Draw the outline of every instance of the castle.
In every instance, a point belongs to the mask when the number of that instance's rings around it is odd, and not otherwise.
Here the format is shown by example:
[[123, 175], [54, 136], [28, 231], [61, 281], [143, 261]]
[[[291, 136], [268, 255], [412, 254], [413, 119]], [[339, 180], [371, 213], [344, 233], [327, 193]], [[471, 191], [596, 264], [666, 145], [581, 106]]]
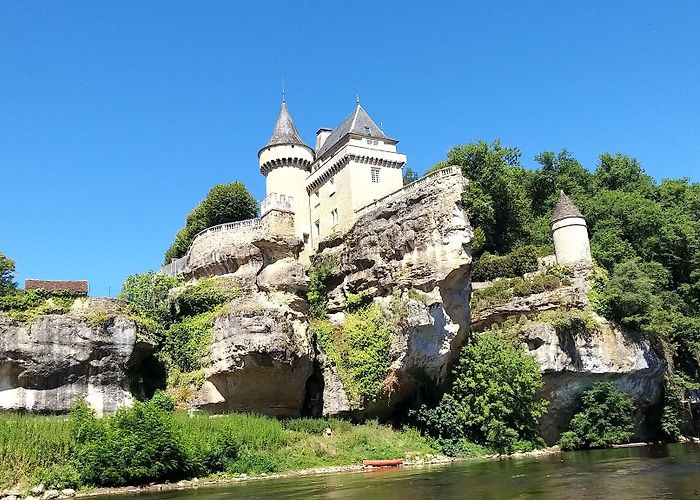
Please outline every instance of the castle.
[[[242, 237], [246, 230], [261, 231], [265, 234], [296, 237], [304, 243], [299, 258], [308, 263], [310, 256], [316, 253], [320, 242], [332, 235], [346, 233], [361, 215], [405, 190], [427, 181], [437, 175], [461, 175], [460, 167], [449, 167], [433, 173], [404, 188], [402, 169], [406, 162], [406, 155], [397, 151], [397, 140], [387, 136], [362, 107], [358, 99], [355, 108], [335, 129], [321, 128], [317, 131], [315, 147], [311, 148], [301, 138], [283, 97], [280, 111], [270, 139], [258, 152], [259, 167], [266, 180], [266, 197], [261, 203], [260, 218], [223, 224], [206, 229], [195, 236], [187, 255], [164, 266], [160, 271], [165, 274], [181, 274], [186, 272], [193, 245], [204, 240], [220, 238], [217, 233], [234, 231]], [[551, 221], [556, 261], [559, 265], [575, 267], [591, 267], [591, 256], [586, 220], [562, 190], [556, 204]]]
[[258, 153], [260, 170], [266, 179], [266, 197], [261, 206], [261, 217], [265, 218], [269, 211], [285, 207], [294, 213], [294, 234], [304, 242], [306, 252], [313, 253], [321, 240], [330, 235], [347, 229], [355, 222], [357, 212], [367, 205], [403, 187], [402, 168], [406, 162], [406, 155], [397, 151], [397, 140], [387, 137], [362, 107], [358, 99], [355, 109], [335, 129], [321, 128], [317, 131], [315, 148], [311, 148], [301, 139], [284, 99], [270, 140]]

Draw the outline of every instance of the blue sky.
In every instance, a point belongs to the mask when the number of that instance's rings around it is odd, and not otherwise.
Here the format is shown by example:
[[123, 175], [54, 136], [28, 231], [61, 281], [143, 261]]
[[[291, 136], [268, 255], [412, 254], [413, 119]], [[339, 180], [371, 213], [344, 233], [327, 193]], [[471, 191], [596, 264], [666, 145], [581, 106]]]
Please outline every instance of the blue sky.
[[567, 149], [591, 169], [602, 151], [624, 152], [637, 158], [655, 178], [687, 176], [700, 181], [700, 1], [332, 2], [93, 1], [35, 2], [0, 0], [0, 250], [17, 261], [18, 278], [89, 279], [92, 295], [116, 294], [127, 275], [160, 266], [162, 256], [187, 213], [215, 183], [243, 180], [258, 199], [264, 197], [264, 181], [258, 170], [256, 152], [269, 138], [280, 103], [280, 79], [285, 78], [288, 104], [303, 137], [312, 145], [318, 127], [334, 127], [353, 109], [356, 93], [372, 117], [395, 139], [418, 172], [443, 159], [451, 145], [495, 137], [522, 150], [524, 165], [534, 165], [533, 156], [542, 151]]

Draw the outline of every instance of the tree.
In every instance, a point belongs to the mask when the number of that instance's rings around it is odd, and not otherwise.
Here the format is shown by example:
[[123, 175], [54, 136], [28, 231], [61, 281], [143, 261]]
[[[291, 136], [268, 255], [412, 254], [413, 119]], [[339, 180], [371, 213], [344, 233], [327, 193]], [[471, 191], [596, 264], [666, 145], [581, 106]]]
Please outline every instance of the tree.
[[525, 190], [525, 179], [531, 174], [519, 165], [520, 151], [515, 148], [504, 147], [496, 140], [490, 145], [483, 141], [452, 148], [449, 152], [447, 160], [438, 165], [461, 165], [463, 174], [470, 182], [463, 198], [464, 205], [472, 225], [481, 228], [485, 235], [484, 249], [489, 252], [506, 253], [519, 243], [526, 241], [529, 235], [529, 228], [532, 218], [531, 205]]
[[453, 374], [454, 379], [450, 390], [442, 398], [436, 408], [428, 409], [424, 406], [417, 414], [418, 421], [427, 432], [438, 438], [451, 441], [466, 439], [479, 444], [488, 445], [502, 451], [512, 451], [521, 440], [538, 441], [536, 427], [546, 408], [546, 401], [536, 398], [536, 393], [543, 386], [542, 375], [534, 359], [497, 336], [495, 332], [487, 332], [477, 337], [475, 341], [464, 346]]
[[0, 251], [0, 296], [4, 295], [8, 295], [16, 292], [17, 286], [16, 282], [14, 282], [15, 261], [7, 257]]
[[230, 184], [220, 184], [213, 187], [206, 196], [187, 216], [185, 227], [176, 234], [175, 240], [165, 255], [164, 264], [169, 263], [172, 259], [181, 257], [186, 254], [196, 234], [205, 229], [220, 224], [256, 218], [258, 214], [258, 204], [242, 182], [237, 181]]
[[615, 155], [609, 153], [605, 153], [600, 156], [599, 164], [594, 175], [595, 181], [600, 189], [616, 190], [629, 192], [636, 191], [641, 193], [647, 195], [654, 191], [654, 182], [652, 178], [645, 174], [639, 162], [635, 159], [619, 153]]
[[632, 399], [617, 389], [611, 382], [601, 380], [583, 394], [582, 401], [582, 410], [573, 417], [570, 423], [570, 430], [560, 435], [560, 444], [563, 449], [598, 448], [629, 442], [633, 434], [633, 421], [635, 406]]
[[406, 185], [411, 183], [414, 182], [419, 179], [419, 176], [417, 172], [412, 169], [412, 168], [409, 167], [404, 170], [403, 175], [403, 184]]

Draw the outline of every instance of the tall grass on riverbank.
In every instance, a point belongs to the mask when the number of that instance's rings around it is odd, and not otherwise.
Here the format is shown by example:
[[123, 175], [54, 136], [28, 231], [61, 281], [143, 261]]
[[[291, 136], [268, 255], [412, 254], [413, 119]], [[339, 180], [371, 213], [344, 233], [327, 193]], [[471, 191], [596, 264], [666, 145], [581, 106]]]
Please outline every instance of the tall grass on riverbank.
[[[252, 474], [287, 471], [322, 466], [359, 464], [364, 459], [410, 458], [439, 452], [415, 430], [398, 431], [374, 422], [357, 425], [334, 419], [298, 419], [282, 421], [258, 415], [236, 414], [212, 417], [203, 413], [190, 417], [181, 413], [173, 413], [162, 420], [173, 441], [171, 446], [177, 453], [177, 467], [169, 470], [167, 479], [183, 479], [208, 475], [225, 476], [243, 473]], [[133, 441], [133, 433], [119, 438], [119, 423], [126, 421], [139, 425], [132, 415], [97, 420], [90, 439], [82, 442], [76, 434], [80, 427], [74, 418], [0, 414], [0, 489], [15, 485], [26, 486], [59, 477], [63, 471], [70, 471], [79, 482], [75, 486], [102, 486], [101, 479], [118, 477], [126, 479], [136, 477], [120, 465], [119, 451]], [[114, 470], [94, 470], [103, 464]], [[100, 453], [109, 456], [110, 460], [101, 460]], [[331, 428], [331, 436], [326, 435], [326, 428]], [[151, 478], [156, 481], [165, 478]]]
[[76, 446], [70, 430], [70, 423], [66, 417], [61, 417], [3, 414], [0, 418], [0, 488], [25, 482], [44, 469], [49, 468], [55, 464], [66, 463], [74, 453]]

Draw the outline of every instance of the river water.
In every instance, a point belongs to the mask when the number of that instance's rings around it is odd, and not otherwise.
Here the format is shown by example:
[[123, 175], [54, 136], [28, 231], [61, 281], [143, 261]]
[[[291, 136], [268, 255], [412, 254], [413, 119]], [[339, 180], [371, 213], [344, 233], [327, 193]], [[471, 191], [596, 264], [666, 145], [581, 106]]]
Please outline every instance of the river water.
[[261, 499], [375, 499], [385, 500], [542, 498], [547, 499], [608, 498], [615, 500], [630, 499], [700, 498], [700, 445], [686, 444], [567, 453], [536, 458], [525, 458], [496, 461], [475, 461], [420, 467], [357, 473], [264, 480], [213, 487], [121, 498], [188, 500]]

